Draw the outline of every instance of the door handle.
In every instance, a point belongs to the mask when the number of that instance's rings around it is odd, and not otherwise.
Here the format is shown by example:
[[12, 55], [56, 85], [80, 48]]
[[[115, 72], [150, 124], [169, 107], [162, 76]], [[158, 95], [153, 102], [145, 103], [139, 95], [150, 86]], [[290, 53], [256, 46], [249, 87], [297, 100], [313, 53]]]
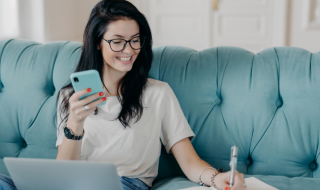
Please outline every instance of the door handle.
[[212, 8], [213, 10], [217, 10], [218, 8], [218, 4], [219, 2], [218, 1], [220, 0], [212, 0]]

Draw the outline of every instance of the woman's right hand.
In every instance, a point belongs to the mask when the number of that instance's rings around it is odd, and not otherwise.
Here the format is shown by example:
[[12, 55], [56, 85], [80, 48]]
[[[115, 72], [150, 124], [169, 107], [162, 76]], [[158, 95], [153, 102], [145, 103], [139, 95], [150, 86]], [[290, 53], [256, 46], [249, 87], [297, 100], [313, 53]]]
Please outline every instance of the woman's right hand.
[[[87, 116], [94, 112], [94, 111], [99, 104], [106, 100], [106, 96], [105, 98], [103, 92], [93, 94], [84, 98], [80, 100], [78, 99], [81, 97], [91, 92], [91, 88], [89, 88], [74, 93], [70, 98], [69, 101], [69, 116], [67, 124], [68, 127], [74, 126], [72, 127], [80, 128], [75, 126], [81, 126], [83, 129], [83, 123]], [[86, 104], [89, 108], [89, 110], [85, 109]], [[73, 129], [77, 131], [79, 130], [82, 131], [82, 129]], [[96, 99], [99, 99], [93, 102], [92, 101]]]

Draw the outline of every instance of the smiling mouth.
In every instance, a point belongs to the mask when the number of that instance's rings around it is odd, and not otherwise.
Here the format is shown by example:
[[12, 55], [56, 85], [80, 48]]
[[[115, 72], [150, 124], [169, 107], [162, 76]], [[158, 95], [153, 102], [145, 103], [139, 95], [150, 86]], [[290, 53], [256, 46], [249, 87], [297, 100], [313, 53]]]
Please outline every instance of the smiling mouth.
[[128, 61], [132, 60], [132, 56], [130, 57], [116, 57], [118, 60], [123, 61]]

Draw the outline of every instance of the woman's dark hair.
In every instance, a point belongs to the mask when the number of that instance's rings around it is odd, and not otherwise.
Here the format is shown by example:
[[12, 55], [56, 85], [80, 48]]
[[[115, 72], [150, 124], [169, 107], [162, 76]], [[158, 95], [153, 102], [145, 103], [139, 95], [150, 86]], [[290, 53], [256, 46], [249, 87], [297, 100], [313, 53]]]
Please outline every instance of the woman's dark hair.
[[[122, 108], [117, 118], [124, 127], [128, 127], [131, 120], [136, 117], [136, 123], [141, 118], [143, 111], [142, 100], [143, 92], [146, 86], [148, 75], [150, 69], [153, 56], [152, 51], [152, 40], [151, 31], [147, 21], [143, 14], [131, 3], [125, 0], [102, 0], [94, 7], [92, 11], [84, 32], [82, 52], [78, 65], [75, 71], [76, 72], [94, 69], [98, 71], [103, 84], [107, 91], [109, 90], [104, 85], [102, 68], [104, 63], [102, 53], [102, 52], [96, 48], [101, 44], [103, 36], [107, 29], [107, 25], [118, 20], [127, 19], [136, 21], [139, 27], [140, 36], [146, 37], [144, 45], [141, 50], [130, 71], [122, 78], [117, 86], [117, 91], [118, 99], [122, 106]], [[69, 99], [75, 92], [72, 86], [71, 82], [70, 82], [59, 91], [64, 93], [64, 90], [70, 90], [63, 99], [60, 106], [60, 115], [66, 115], [66, 116], [59, 125], [64, 122], [67, 122], [69, 115]], [[98, 114], [98, 110], [96, 108], [94, 115]], [[59, 101], [59, 92], [57, 99]], [[120, 93], [122, 97], [119, 96]]]

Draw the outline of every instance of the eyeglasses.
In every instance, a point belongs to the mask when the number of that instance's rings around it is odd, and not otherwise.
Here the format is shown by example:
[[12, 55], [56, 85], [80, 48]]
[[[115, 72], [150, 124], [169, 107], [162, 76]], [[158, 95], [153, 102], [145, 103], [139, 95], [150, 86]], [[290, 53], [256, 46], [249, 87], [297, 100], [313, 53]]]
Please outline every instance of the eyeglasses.
[[138, 36], [139, 37], [135, 37], [129, 40], [128, 41], [123, 39], [119, 39], [107, 40], [103, 38], [107, 43], [109, 43], [111, 50], [115, 52], [120, 52], [124, 50], [126, 46], [126, 45], [129, 41], [129, 43], [132, 49], [137, 50], [141, 49], [143, 46], [145, 42], [146, 37]]

